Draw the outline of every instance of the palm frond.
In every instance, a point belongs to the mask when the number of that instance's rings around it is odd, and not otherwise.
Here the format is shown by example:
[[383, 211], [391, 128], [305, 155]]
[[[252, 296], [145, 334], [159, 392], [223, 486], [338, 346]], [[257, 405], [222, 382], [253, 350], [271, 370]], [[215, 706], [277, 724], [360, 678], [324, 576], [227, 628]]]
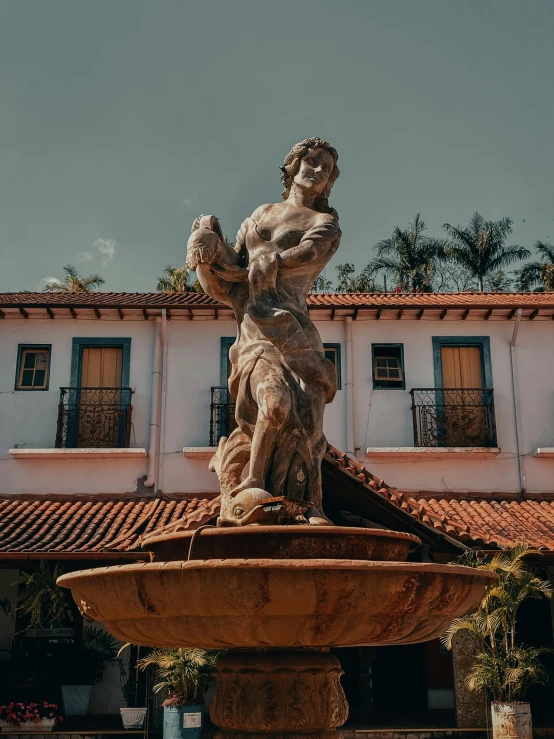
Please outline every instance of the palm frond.
[[475, 613], [455, 620], [441, 640], [450, 650], [455, 635], [461, 631], [469, 631], [479, 638], [481, 646], [466, 682], [470, 690], [489, 690], [496, 700], [522, 700], [531, 685], [545, 681], [546, 671], [540, 660], [541, 656], [552, 651], [546, 648], [524, 647], [516, 643], [516, 625], [519, 606], [527, 599], [552, 597], [552, 583], [539, 577], [526, 565], [529, 556], [540, 556], [541, 552], [531, 547], [525, 542], [518, 542], [510, 550], [500, 551], [487, 560], [475, 554], [466, 555], [463, 563], [498, 575], [498, 581], [487, 587], [478, 609]]
[[43, 288], [44, 292], [69, 292], [68, 286], [64, 283], [57, 279], [53, 279], [47, 283]]
[[56, 279], [52, 280], [45, 285], [44, 292], [90, 292], [104, 284], [105, 280], [100, 274], [93, 274], [86, 277], [82, 277], [74, 266], [69, 264], [62, 267], [66, 274], [63, 281]]
[[159, 681], [153, 687], [154, 692], [166, 691], [167, 697], [163, 704], [170, 705], [181, 705], [189, 703], [200, 703], [212, 674], [218, 654], [199, 649], [171, 648], [156, 648], [148, 655], [138, 660], [137, 665], [143, 670], [154, 666]]

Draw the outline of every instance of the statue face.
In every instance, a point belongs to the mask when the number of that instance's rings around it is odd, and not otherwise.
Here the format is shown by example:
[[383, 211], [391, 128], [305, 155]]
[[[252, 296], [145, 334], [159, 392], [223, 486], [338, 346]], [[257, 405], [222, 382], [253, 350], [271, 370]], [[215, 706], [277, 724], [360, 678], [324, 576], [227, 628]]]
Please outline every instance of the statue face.
[[334, 166], [334, 160], [330, 153], [324, 149], [310, 149], [306, 153], [301, 160], [299, 169], [293, 180], [294, 184], [303, 189], [308, 191], [317, 197], [326, 187]]

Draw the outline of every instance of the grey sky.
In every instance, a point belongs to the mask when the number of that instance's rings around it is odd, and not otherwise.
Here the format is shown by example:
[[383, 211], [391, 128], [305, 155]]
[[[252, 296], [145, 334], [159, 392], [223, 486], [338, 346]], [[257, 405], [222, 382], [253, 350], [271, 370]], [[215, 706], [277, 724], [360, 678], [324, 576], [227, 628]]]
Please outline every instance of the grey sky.
[[442, 222], [465, 223], [476, 208], [489, 219], [509, 215], [515, 219], [514, 241], [530, 247], [537, 239], [554, 241], [554, 43], [554, 0], [1, 0], [0, 13], [0, 290], [38, 289], [44, 276], [60, 276], [64, 263], [73, 263], [83, 272], [100, 271], [106, 278], [105, 290], [152, 290], [166, 263], [182, 264], [191, 221], [200, 213], [215, 213], [230, 237], [258, 204], [280, 199], [279, 165], [293, 143], [312, 134], [326, 138], [338, 149], [341, 174], [330, 199], [340, 213], [343, 241], [334, 262], [353, 261], [361, 268], [369, 259], [373, 245], [420, 210], [432, 233], [440, 235]]

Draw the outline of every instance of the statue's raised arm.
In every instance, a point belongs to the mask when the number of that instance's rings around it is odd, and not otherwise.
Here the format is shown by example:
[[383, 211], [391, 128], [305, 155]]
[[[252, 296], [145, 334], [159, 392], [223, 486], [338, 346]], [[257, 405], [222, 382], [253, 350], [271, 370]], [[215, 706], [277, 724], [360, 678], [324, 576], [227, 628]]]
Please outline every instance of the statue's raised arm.
[[[321, 339], [309, 315], [306, 300], [312, 284], [339, 246], [340, 234], [337, 212], [328, 206], [328, 198], [339, 173], [336, 150], [323, 140], [311, 137], [293, 147], [281, 168], [284, 202], [262, 205], [241, 225], [234, 248], [226, 243], [216, 217], [203, 215], [194, 224], [188, 244], [187, 266], [196, 270], [202, 287], [211, 297], [232, 307], [238, 323], [237, 340], [230, 350], [231, 374], [228, 387], [236, 405], [236, 429], [221, 441], [210, 467], [218, 473], [223, 497], [219, 525], [241, 525], [258, 522], [308, 522], [315, 525], [330, 523], [321, 509], [321, 462], [327, 443], [323, 433], [323, 410], [336, 393], [336, 373], [334, 365], [326, 359]], [[267, 500], [276, 497], [297, 501], [268, 506]], [[248, 476], [242, 480], [242, 471], [249, 462]]]

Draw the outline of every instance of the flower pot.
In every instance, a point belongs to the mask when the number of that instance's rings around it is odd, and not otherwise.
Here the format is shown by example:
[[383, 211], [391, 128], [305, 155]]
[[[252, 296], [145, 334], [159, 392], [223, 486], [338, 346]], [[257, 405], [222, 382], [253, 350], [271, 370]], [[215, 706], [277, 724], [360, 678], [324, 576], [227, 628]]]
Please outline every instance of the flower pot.
[[120, 708], [120, 712], [124, 729], [139, 729], [143, 726], [147, 710], [146, 706], [139, 708]]
[[92, 689], [92, 685], [62, 685], [61, 688], [65, 716], [82, 716], [87, 715]]
[[164, 707], [163, 739], [201, 739], [203, 729], [204, 717], [204, 705], [186, 705], [177, 707]]
[[495, 701], [491, 703], [491, 708], [493, 739], [533, 739], [531, 712], [529, 702], [497, 702]]
[[22, 721], [19, 726], [15, 725], [3, 720], [0, 720], [0, 727], [4, 733], [15, 732], [28, 732], [34, 734], [39, 734], [46, 731], [51, 731], [55, 725], [56, 721], [56, 718], [42, 718], [39, 722], [31, 721]]

